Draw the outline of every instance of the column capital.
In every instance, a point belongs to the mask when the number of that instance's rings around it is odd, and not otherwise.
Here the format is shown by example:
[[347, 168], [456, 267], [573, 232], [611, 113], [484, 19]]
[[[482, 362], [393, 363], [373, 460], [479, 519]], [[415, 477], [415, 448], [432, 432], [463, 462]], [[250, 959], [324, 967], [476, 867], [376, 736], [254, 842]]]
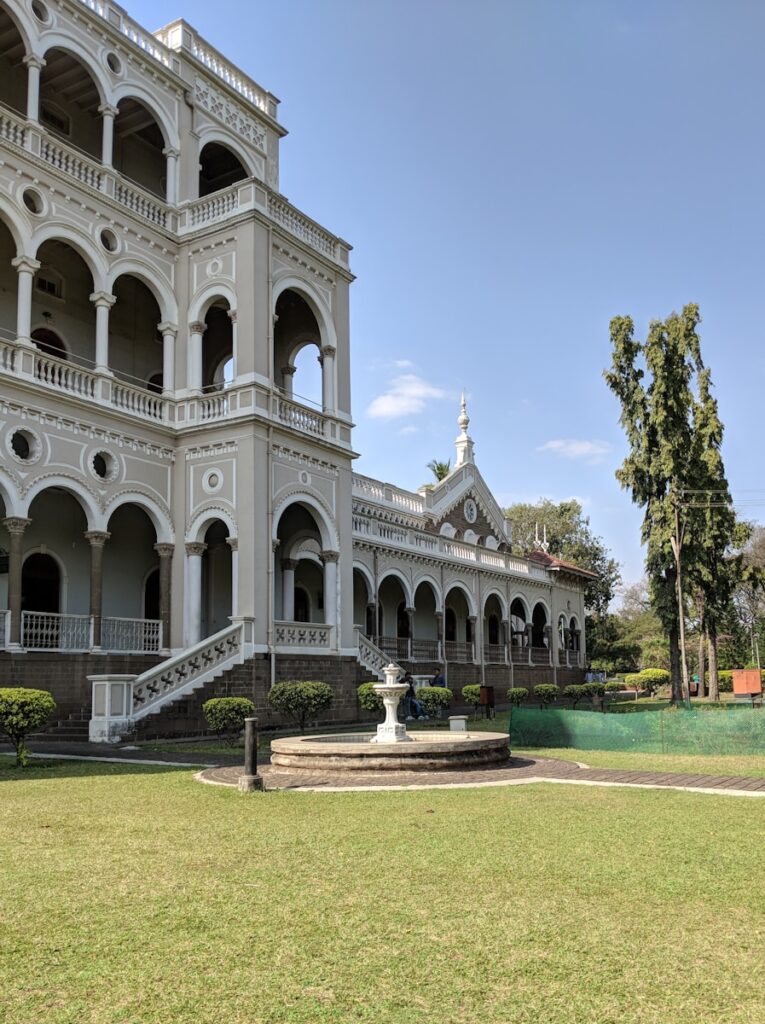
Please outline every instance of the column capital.
[[189, 330], [192, 334], [198, 334], [202, 335], [205, 333], [207, 326], [204, 322], [196, 321], [188, 324]]
[[226, 543], [230, 548], [232, 552], [238, 551], [238, 537], [226, 537]]
[[39, 70], [46, 66], [46, 60], [34, 54], [27, 54], [22, 59], [22, 63], [28, 68], [36, 68]]
[[285, 558], [281, 560], [281, 566], [283, 570], [290, 571], [295, 571], [298, 565], [298, 560], [296, 559]]
[[100, 105], [97, 109], [99, 114], [103, 117], [108, 117], [115, 118], [119, 112], [118, 108], [110, 104], [106, 103]]
[[180, 150], [176, 148], [172, 147], [164, 147], [161, 154], [167, 158], [172, 158], [177, 159], [180, 155]]
[[478, 616], [476, 615], [470, 615], [468, 616], [467, 617], [467, 621], [472, 622], [470, 623], [475, 624], [477, 620]]
[[414, 615], [416, 611], [416, 608], [412, 606], [408, 606], [403, 610], [410, 616]]
[[98, 308], [100, 307], [111, 308], [116, 301], [116, 296], [103, 291], [96, 292], [93, 292], [89, 297], [90, 301]]
[[336, 347], [329, 345], [325, 345], [320, 348], [322, 358], [323, 357], [334, 357], [336, 354]]
[[40, 269], [42, 263], [34, 258], [26, 255], [16, 256], [10, 263], [16, 269], [18, 273], [26, 272], [34, 274]]
[[281, 368], [281, 372], [283, 376], [290, 377], [294, 376], [296, 371], [296, 367], [289, 364]]
[[110, 532], [104, 531], [85, 531], [84, 536], [91, 546], [97, 548], [103, 548], [106, 542], [110, 539], [111, 535]]
[[203, 542], [190, 542], [185, 544], [186, 553], [190, 556], [202, 556], [207, 549], [207, 544]]
[[22, 535], [26, 529], [32, 522], [30, 518], [11, 516], [2, 520], [3, 524], [11, 535]]
[[230, 321], [234, 324], [237, 322], [237, 310], [232, 310], [227, 310], [227, 315]]
[[281, 543], [280, 539], [276, 539], [272, 540], [272, 551], [275, 553], [278, 549]]
[[331, 550], [323, 550], [320, 554], [320, 558], [323, 563], [334, 563], [338, 562], [339, 558], [339, 552]]
[[154, 551], [159, 555], [160, 559], [168, 558], [173, 556], [175, 549], [175, 545], [171, 543], [156, 543], [154, 546]]
[[168, 335], [177, 336], [178, 330], [178, 326], [170, 322], [162, 322], [157, 325], [157, 329], [163, 336]]

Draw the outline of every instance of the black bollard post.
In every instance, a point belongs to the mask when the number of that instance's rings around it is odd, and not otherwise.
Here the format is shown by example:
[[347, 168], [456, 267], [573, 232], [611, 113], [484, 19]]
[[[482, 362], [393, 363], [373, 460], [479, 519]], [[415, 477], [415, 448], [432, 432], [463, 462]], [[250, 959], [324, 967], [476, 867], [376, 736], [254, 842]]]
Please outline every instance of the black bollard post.
[[250, 717], [245, 719], [245, 746], [244, 773], [239, 777], [238, 787], [241, 792], [263, 791], [263, 781], [257, 771], [257, 718]]

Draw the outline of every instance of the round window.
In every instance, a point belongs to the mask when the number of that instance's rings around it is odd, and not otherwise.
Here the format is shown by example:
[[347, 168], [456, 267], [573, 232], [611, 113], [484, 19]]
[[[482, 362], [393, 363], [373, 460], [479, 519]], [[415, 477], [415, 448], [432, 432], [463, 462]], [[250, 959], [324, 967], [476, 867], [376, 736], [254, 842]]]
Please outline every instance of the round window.
[[42, 448], [39, 438], [31, 431], [27, 429], [19, 429], [14, 431], [5, 439], [13, 457], [18, 461], [24, 463], [30, 463], [35, 461], [39, 458]]
[[91, 458], [91, 468], [94, 475], [102, 481], [109, 482], [116, 476], [116, 463], [114, 458], [109, 452], [103, 451], [97, 451]]
[[26, 188], [22, 194], [22, 199], [25, 206], [32, 213], [39, 215], [44, 212], [44, 205], [42, 197], [38, 191], [32, 188]]
[[119, 243], [117, 237], [113, 231], [109, 229], [103, 229], [100, 234], [100, 241], [104, 248], [109, 252], [113, 253], [117, 251], [119, 247]]
[[107, 54], [106, 59], [106, 63], [109, 69], [113, 74], [117, 75], [122, 72], [122, 62], [116, 53], [112, 51]]
[[41, 22], [45, 24], [49, 21], [50, 16], [47, 8], [41, 0], [32, 0], [31, 7], [34, 16]]

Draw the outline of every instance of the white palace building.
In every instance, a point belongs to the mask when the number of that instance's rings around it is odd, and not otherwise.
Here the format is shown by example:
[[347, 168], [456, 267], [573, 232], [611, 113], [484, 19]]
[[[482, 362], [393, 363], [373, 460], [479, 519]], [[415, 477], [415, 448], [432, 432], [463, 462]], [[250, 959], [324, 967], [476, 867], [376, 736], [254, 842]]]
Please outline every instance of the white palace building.
[[[442, 482], [415, 493], [353, 473], [349, 322], [350, 246], [293, 206], [279, 193], [279, 102], [180, 20], [150, 34], [110, 0], [0, 0], [0, 683], [51, 689], [58, 702], [57, 734], [100, 737], [198, 730], [200, 701], [215, 693], [249, 693], [266, 722], [268, 686], [283, 678], [324, 678], [335, 686], [334, 720], [356, 718], [355, 686], [391, 659], [421, 675], [441, 665], [456, 692], [467, 681], [493, 684], [501, 701], [507, 686], [579, 679], [583, 665], [583, 586], [589, 574], [538, 552], [520, 559], [509, 552], [510, 527], [476, 467], [463, 402], [455, 467]], [[319, 357], [321, 398], [315, 405], [301, 398], [300, 371]]]

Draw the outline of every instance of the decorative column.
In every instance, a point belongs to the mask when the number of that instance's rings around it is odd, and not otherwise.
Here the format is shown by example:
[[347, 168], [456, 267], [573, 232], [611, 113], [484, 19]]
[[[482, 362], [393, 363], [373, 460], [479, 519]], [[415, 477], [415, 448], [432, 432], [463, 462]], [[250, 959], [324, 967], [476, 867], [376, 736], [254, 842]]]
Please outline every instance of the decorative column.
[[438, 655], [438, 660], [442, 663], [445, 659], [445, 649], [443, 637], [443, 633], [444, 615], [443, 611], [436, 611], [435, 613], [437, 633]]
[[189, 333], [187, 359], [187, 387], [189, 391], [200, 394], [202, 390], [202, 360], [203, 336], [206, 330], [206, 324], [202, 322], [194, 322], [189, 324]]
[[187, 610], [187, 615], [185, 645], [189, 647], [198, 643], [201, 636], [202, 598], [202, 558], [207, 546], [204, 542], [192, 542], [186, 544], [187, 563], [186, 586], [186, 597], [185, 606]]
[[30, 336], [31, 332], [32, 297], [34, 276], [41, 266], [39, 261], [31, 257], [23, 255], [15, 258], [11, 261], [18, 274], [17, 297], [17, 323], [16, 330], [17, 340], [21, 345], [33, 346]]
[[170, 648], [171, 612], [171, 593], [172, 563], [175, 547], [170, 543], [156, 543], [153, 548], [160, 558], [159, 571], [159, 615], [162, 625], [162, 646], [165, 650]]
[[566, 667], [570, 667], [570, 658], [569, 654], [570, 650], [570, 643], [571, 631], [569, 627], [565, 627], [563, 631], [564, 639], [564, 645], [566, 657]]
[[110, 375], [109, 364], [109, 311], [116, 301], [115, 296], [105, 292], [95, 292], [90, 295], [90, 301], [96, 306], [96, 345], [95, 372]]
[[415, 607], [406, 607], [405, 610], [408, 620], [408, 634], [407, 654], [409, 662], [413, 660], [413, 643], [414, 621]]
[[238, 538], [234, 537], [227, 537], [226, 542], [231, 551], [231, 580], [232, 602], [232, 619], [238, 615], [238, 587], [239, 583], [238, 562]]
[[339, 557], [339, 552], [325, 549], [321, 554], [321, 559], [324, 566], [324, 594], [325, 624], [332, 625], [337, 625], [337, 577], [337, 565]]
[[102, 632], [102, 601], [103, 579], [103, 553], [104, 545], [110, 537], [110, 533], [103, 531], [88, 531], [84, 535], [90, 546], [90, 601], [89, 612], [92, 624], [92, 647], [97, 650], [101, 650]]
[[575, 656], [575, 664], [577, 667], [581, 667], [581, 657], [580, 653], [581, 649], [581, 631], [578, 629], [572, 631], [572, 645]]
[[470, 623], [471, 629], [472, 657], [472, 662], [476, 664], [477, 660], [476, 654], [477, 652], [477, 632], [476, 628], [477, 622], [477, 616], [472, 615], [467, 617], [467, 621]]
[[[375, 621], [377, 604], [373, 601], [366, 604], [366, 620], [364, 624], [365, 630], [370, 639], [374, 639], [376, 635], [376, 628]], [[371, 620], [371, 629], [368, 628]]]
[[113, 154], [114, 120], [119, 112], [117, 108], [108, 104], [103, 104], [98, 107], [98, 111], [102, 117], [102, 149], [101, 162], [105, 167], [110, 168], [113, 166]]
[[323, 412], [333, 414], [336, 412], [335, 389], [335, 361], [336, 349], [331, 346], [322, 346], [321, 352], [320, 362], [322, 366], [322, 396]]
[[177, 334], [177, 325], [168, 322], [164, 322], [157, 325], [163, 340], [163, 395], [171, 395], [175, 389], [175, 345]]
[[232, 339], [232, 379], [235, 380], [238, 372], [238, 335], [237, 314], [237, 310], [228, 310], [227, 315], [231, 323]]
[[285, 621], [294, 621], [295, 570], [298, 564], [298, 560], [285, 558], [281, 560], [282, 574], [282, 616]]
[[286, 395], [291, 397], [293, 394], [293, 378], [296, 371], [296, 367], [292, 365], [287, 365], [281, 368], [281, 372], [283, 379], [283, 384], [282, 389]]
[[178, 177], [177, 167], [180, 154], [179, 150], [169, 147], [165, 147], [162, 152], [166, 159], [166, 201], [168, 205], [177, 205], [178, 199], [177, 177]]
[[533, 632], [532, 634], [533, 627], [531, 622], [527, 622], [525, 625], [525, 637], [528, 654], [528, 664], [533, 665], [532, 648]]
[[549, 664], [553, 667], [553, 653], [552, 630], [552, 625], [548, 622], [544, 627], [544, 636], [547, 642], [549, 660]]
[[28, 122], [38, 123], [39, 119], [39, 108], [40, 74], [42, 69], [46, 64], [45, 60], [33, 54], [29, 54], [23, 58], [22, 62], [26, 65], [28, 73], [27, 90], [27, 103], [26, 118]]
[[3, 520], [3, 524], [6, 528], [10, 536], [9, 551], [8, 578], [8, 604], [11, 619], [10, 624], [9, 647], [20, 647], [21, 637], [22, 568], [22, 536], [32, 520], [28, 518], [18, 517], [8, 517]]
[[511, 655], [510, 646], [511, 642], [510, 623], [509, 619], [501, 619], [502, 641], [504, 652], [504, 661], [506, 665], [511, 660]]

